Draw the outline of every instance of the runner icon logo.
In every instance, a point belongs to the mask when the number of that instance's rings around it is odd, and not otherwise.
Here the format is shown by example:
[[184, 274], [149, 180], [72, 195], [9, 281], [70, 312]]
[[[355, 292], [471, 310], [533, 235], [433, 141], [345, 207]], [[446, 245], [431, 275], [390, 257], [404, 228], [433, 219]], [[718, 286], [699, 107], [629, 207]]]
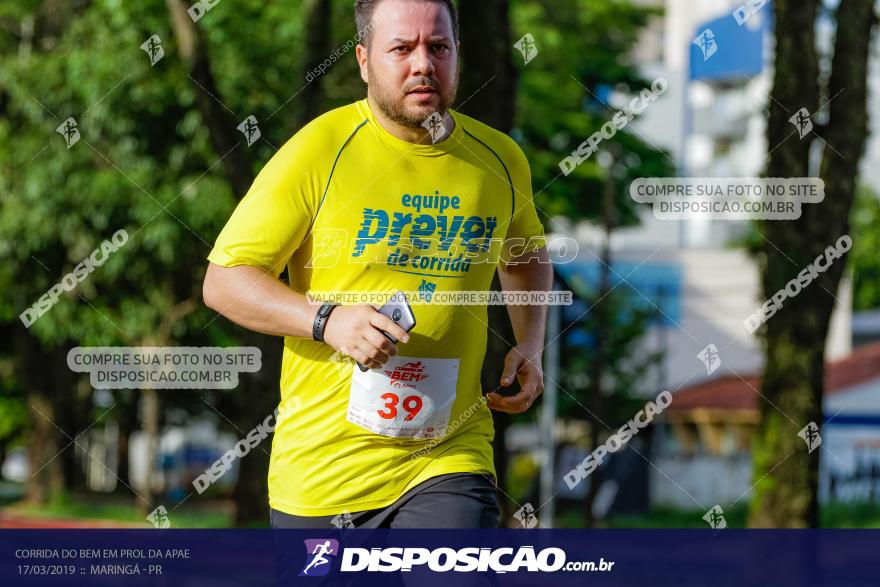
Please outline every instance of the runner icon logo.
[[304, 539], [307, 555], [306, 565], [299, 576], [323, 576], [328, 574], [332, 566], [332, 562], [339, 553], [339, 544], [337, 540], [333, 539]]

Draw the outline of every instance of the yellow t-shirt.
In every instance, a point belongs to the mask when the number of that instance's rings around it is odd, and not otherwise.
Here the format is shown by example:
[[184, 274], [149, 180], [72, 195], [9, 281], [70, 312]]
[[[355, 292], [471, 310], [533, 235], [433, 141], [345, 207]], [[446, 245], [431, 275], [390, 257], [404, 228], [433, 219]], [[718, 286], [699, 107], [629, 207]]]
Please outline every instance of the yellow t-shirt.
[[[529, 166], [524, 154], [511, 138], [467, 116], [451, 111], [456, 126], [449, 136], [433, 144], [413, 144], [394, 137], [376, 122], [366, 99], [323, 114], [299, 131], [266, 164], [222, 231], [208, 259], [221, 266], [252, 265], [278, 276], [286, 263], [292, 288], [298, 292], [426, 292], [487, 291], [500, 261], [544, 246], [544, 232], [533, 204]], [[425, 359], [455, 359], [458, 376], [445, 384], [456, 387], [443, 437], [427, 439], [387, 436], [350, 421], [347, 417], [354, 362], [342, 362], [331, 346], [305, 338], [285, 337], [279, 411], [271, 454], [269, 494], [271, 508], [294, 515], [319, 516], [381, 508], [390, 504], [415, 485], [437, 475], [458, 472], [485, 472], [495, 475], [492, 447], [494, 432], [490, 411], [482, 400], [480, 374], [487, 341], [486, 305], [443, 305], [411, 301], [417, 323], [407, 344], [398, 344], [399, 356], [414, 358], [407, 368]]]

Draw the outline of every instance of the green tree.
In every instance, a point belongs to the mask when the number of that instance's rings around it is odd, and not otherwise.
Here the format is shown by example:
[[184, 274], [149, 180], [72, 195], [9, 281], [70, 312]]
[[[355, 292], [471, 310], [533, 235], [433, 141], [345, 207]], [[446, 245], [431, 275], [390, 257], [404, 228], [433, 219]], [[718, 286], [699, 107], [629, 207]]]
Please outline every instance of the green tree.
[[[612, 90], [625, 94], [638, 94], [652, 83], [640, 77], [630, 56], [643, 28], [659, 11], [622, 0], [610, 1], [580, 0], [564, 3], [542, 1], [518, 4], [514, 21], [520, 31], [532, 33], [538, 47], [537, 57], [522, 68], [515, 134], [531, 161], [536, 205], [549, 231], [566, 232], [556, 216], [574, 221], [587, 220], [604, 227], [606, 237], [601, 256], [598, 283], [581, 285], [579, 293], [592, 308], [578, 323], [576, 328], [590, 335], [590, 349], [571, 349], [565, 355], [565, 379], [560, 386], [562, 408], [578, 405], [577, 412], [589, 422], [591, 450], [596, 447], [616, 411], [630, 406], [631, 381], [624, 373], [641, 371], [657, 360], [656, 356], [637, 366], [626, 354], [644, 333], [647, 318], [628, 304], [626, 296], [610, 295], [611, 264], [610, 235], [617, 228], [638, 223], [634, 203], [626, 192], [634, 178], [670, 175], [674, 164], [668, 154], [645, 142], [641, 136], [624, 128], [602, 143], [601, 152], [594, 154], [565, 177], [559, 162], [618, 112], [604, 97]], [[593, 526], [592, 505], [601, 484], [601, 471], [595, 471], [590, 477], [590, 488], [582, 510], [585, 526]]]
[[[812, 143], [824, 140], [819, 174], [825, 183], [825, 201], [804, 207], [800, 219], [789, 221], [766, 221], [759, 223], [763, 239], [759, 256], [763, 297], [769, 298], [841, 237], [850, 233], [850, 214], [855, 194], [858, 169], [867, 134], [867, 68], [871, 34], [878, 20], [870, 0], [841, 0], [836, 10], [836, 37], [827, 75], [821, 71], [815, 32], [820, 0], [778, 0], [773, 3], [776, 53], [767, 130], [768, 154], [766, 177], [809, 177]], [[836, 293], [846, 265], [845, 255], [774, 315], [761, 331], [766, 363], [760, 402], [761, 420], [753, 447], [753, 474], [756, 481], [750, 505], [749, 525], [764, 527], [815, 527], [819, 523], [817, 492], [819, 449], [808, 452], [798, 432], [812, 421], [821, 425], [825, 343]], [[814, 116], [820, 109], [828, 111], [827, 124], [814, 119], [816, 133], [801, 141], [796, 137], [789, 119], [802, 107]]]
[[[290, 7], [253, 1], [219, 4], [197, 23], [202, 48], [210, 47], [210, 63], [197, 62], [198, 55], [176, 40], [166, 2], [151, 0], [123, 7], [115, 2], [67, 3], [14, 0], [3, 4], [0, 15], [5, 28], [19, 33], [0, 40], [0, 234], [0, 286], [6, 295], [0, 303], [0, 318], [11, 331], [16, 380], [31, 411], [31, 462], [38, 473], [30, 487], [30, 497], [40, 501], [74, 483], [65, 477], [63, 462], [74, 457], [72, 448], [52, 457], [94, 419], [89, 394], [82, 396], [75, 378], [66, 365], [66, 350], [77, 345], [237, 344], [243, 336], [200, 304], [200, 285], [209, 249], [257, 166], [292, 134], [291, 121], [299, 119], [299, 104], [288, 99], [307, 82], [291, 81], [290, 71], [302, 71], [300, 57], [289, 49], [303, 42], [303, 22], [290, 14]], [[26, 330], [17, 316], [119, 228], [128, 232], [128, 243]], [[265, 352], [261, 386], [247, 390], [271, 405], [277, 398], [277, 380], [270, 351]], [[234, 126], [251, 113], [260, 121], [264, 139], [248, 148]], [[227, 143], [216, 140], [216, 120], [204, 105], [221, 95]], [[81, 139], [69, 147], [55, 129], [70, 115], [76, 119]], [[141, 46], [153, 34], [159, 36], [166, 55], [153, 66]], [[241, 429], [250, 429], [257, 421], [227, 406], [223, 410]], [[205, 65], [218, 72], [215, 96], [205, 99]], [[210, 392], [211, 404], [235, 396]], [[118, 394], [118, 409], [128, 412], [126, 394]], [[165, 394], [163, 401], [179, 402], [183, 394]], [[249, 163], [227, 168], [229, 158]], [[279, 340], [270, 340], [265, 349], [280, 348]], [[238, 143], [220, 153], [234, 139]]]
[[880, 233], [877, 228], [880, 224], [880, 199], [874, 191], [864, 186], [858, 190], [852, 216], [852, 231], [853, 247], [850, 253], [853, 277], [853, 311], [873, 310], [880, 308], [880, 259], [876, 253], [880, 248]]

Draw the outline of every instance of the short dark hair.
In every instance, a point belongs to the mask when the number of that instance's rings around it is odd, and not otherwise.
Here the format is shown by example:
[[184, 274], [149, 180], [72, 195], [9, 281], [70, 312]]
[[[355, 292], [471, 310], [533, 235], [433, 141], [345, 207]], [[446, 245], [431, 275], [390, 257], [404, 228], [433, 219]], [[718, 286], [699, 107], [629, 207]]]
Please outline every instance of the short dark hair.
[[[355, 0], [355, 18], [357, 30], [359, 35], [363, 35], [362, 40], [367, 47], [371, 44], [373, 30], [371, 26], [373, 13], [376, 7], [382, 0]], [[453, 30], [453, 41], [457, 41], [459, 34], [459, 27], [457, 10], [453, 0], [409, 0], [411, 1], [436, 2], [444, 5], [449, 13], [451, 19]]]

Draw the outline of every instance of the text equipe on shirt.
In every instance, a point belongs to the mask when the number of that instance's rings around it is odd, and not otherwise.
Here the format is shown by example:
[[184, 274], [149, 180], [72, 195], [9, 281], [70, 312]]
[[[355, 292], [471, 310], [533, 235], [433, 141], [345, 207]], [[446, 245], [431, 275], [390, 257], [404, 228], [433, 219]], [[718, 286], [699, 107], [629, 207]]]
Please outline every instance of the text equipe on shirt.
[[[448, 209], [459, 210], [460, 198], [456, 196], [443, 196], [437, 191], [434, 195], [402, 194], [401, 203], [405, 208], [414, 209], [414, 212], [398, 211], [392, 212], [377, 208], [364, 208], [362, 221], [354, 243], [352, 257], [362, 257], [369, 245], [377, 245], [384, 241], [389, 249], [397, 247], [397, 251], [391, 251], [387, 259], [388, 265], [401, 265], [414, 264], [420, 268], [440, 269], [443, 262], [443, 270], [465, 271], [478, 254], [489, 252], [498, 221], [496, 216], [489, 217], [442, 214]], [[430, 251], [435, 254], [446, 253], [449, 259], [427, 258], [423, 255], [413, 255], [418, 251]], [[437, 210], [437, 214], [429, 214], [421, 210]], [[462, 259], [451, 257], [460, 252]]]
[[401, 199], [402, 203], [405, 207], [410, 207], [415, 208], [417, 212], [421, 212], [422, 208], [429, 209], [437, 209], [441, 215], [447, 208], [459, 209], [460, 201], [459, 196], [451, 196], [440, 195], [439, 191], [435, 191], [435, 195], [404, 194]]

